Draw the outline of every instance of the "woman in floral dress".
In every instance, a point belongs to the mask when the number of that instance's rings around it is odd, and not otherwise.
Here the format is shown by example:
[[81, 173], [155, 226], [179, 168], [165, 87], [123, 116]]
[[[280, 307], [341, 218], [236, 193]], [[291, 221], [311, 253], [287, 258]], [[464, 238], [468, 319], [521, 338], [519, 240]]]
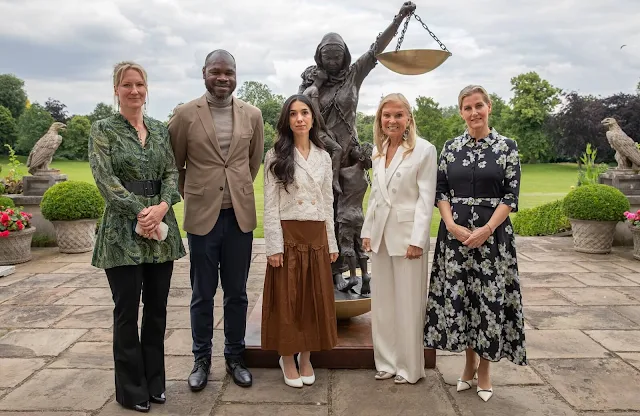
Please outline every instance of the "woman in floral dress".
[[517, 146], [514, 140], [502, 136], [487, 125], [492, 103], [483, 87], [471, 85], [462, 90], [458, 100], [460, 113], [467, 125], [466, 133], [445, 143], [439, 161], [436, 195], [436, 203], [442, 216], [433, 259], [424, 334], [425, 347], [457, 352], [467, 351], [464, 371], [458, 380], [457, 391], [470, 389], [477, 374], [477, 394], [486, 402], [493, 394], [490, 376], [490, 363], [506, 358], [518, 365], [526, 365], [524, 323], [514, 233], [508, 214], [517, 211], [520, 182], [520, 166]]

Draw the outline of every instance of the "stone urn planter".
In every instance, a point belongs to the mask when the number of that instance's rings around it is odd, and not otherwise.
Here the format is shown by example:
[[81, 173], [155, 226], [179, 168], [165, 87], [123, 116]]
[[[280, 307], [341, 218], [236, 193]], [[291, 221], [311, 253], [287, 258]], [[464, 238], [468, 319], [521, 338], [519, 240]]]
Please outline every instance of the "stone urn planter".
[[633, 257], [638, 260], [640, 260], [640, 227], [632, 226], [628, 226], [631, 231], [633, 238]]
[[575, 251], [592, 254], [607, 254], [611, 252], [617, 223], [625, 219], [624, 213], [629, 210], [630, 206], [628, 199], [621, 191], [611, 186], [600, 184], [582, 185], [569, 192], [563, 201], [563, 210], [571, 224], [574, 246]]
[[78, 181], [68, 181], [55, 184], [44, 193], [41, 205], [42, 215], [53, 224], [59, 249], [61, 253], [79, 253], [91, 251], [95, 243], [96, 224], [103, 212], [105, 203], [96, 186], [89, 183]]
[[616, 226], [619, 221], [594, 221], [569, 219], [571, 225], [573, 238], [574, 248], [578, 252], [594, 254], [606, 254], [611, 252]]
[[36, 230], [36, 227], [31, 227], [18, 231], [10, 232], [8, 236], [0, 237], [0, 266], [20, 264], [32, 260], [31, 246], [32, 238]]
[[63, 221], [52, 221], [55, 230], [57, 243], [60, 252], [65, 253], [81, 253], [91, 251], [95, 243], [95, 232], [97, 219], [87, 219], [85, 220]]

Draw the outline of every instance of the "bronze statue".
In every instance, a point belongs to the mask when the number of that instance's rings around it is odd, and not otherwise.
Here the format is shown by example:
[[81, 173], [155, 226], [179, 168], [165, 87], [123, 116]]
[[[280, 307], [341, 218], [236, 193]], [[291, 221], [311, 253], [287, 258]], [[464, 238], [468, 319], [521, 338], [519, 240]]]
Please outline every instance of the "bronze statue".
[[358, 283], [355, 270], [360, 266], [362, 278], [362, 285], [360, 289], [360, 296], [370, 296], [370, 281], [371, 277], [367, 270], [368, 257], [362, 248], [361, 232], [364, 221], [363, 200], [369, 185], [368, 171], [372, 165], [371, 157], [373, 148], [371, 143], [366, 142], [352, 147], [351, 156], [358, 161], [354, 164], [340, 169], [340, 181], [343, 192], [336, 204], [336, 220], [338, 241], [340, 252], [349, 268], [350, 276], [346, 281], [339, 281], [338, 289], [347, 290], [355, 287]]
[[[320, 110], [324, 123], [323, 142], [328, 143], [327, 148], [333, 160], [334, 178], [335, 212], [341, 203], [341, 198], [346, 198], [344, 203], [359, 204], [361, 210], [362, 200], [345, 194], [338, 180], [340, 171], [362, 162], [353, 156], [359, 150], [354, 151], [359, 145], [356, 126], [356, 114], [360, 88], [364, 80], [377, 63], [376, 56], [385, 50], [397, 32], [402, 21], [416, 10], [416, 5], [410, 1], [404, 3], [390, 25], [376, 39], [372, 46], [352, 64], [350, 51], [340, 35], [332, 32], [325, 34], [315, 52], [315, 65], [306, 68], [301, 75], [302, 81], [298, 92], [310, 97]], [[332, 266], [335, 288], [341, 291], [349, 291], [358, 283], [354, 273], [346, 281], [341, 274], [352, 268], [346, 263], [342, 248], [340, 248], [341, 256]], [[336, 221], [337, 234], [339, 235], [340, 222]], [[367, 276], [365, 260], [365, 269], [362, 274]], [[331, 143], [334, 139], [338, 146]], [[353, 263], [352, 258], [347, 261]]]

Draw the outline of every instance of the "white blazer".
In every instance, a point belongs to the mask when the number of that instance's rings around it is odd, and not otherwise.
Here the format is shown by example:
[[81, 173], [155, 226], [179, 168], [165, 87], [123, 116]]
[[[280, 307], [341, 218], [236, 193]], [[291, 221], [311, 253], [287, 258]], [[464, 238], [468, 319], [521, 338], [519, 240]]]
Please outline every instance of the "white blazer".
[[425, 253], [429, 250], [429, 241], [430, 227], [434, 206], [437, 175], [437, 152], [435, 146], [418, 136], [413, 152], [403, 159], [404, 147], [399, 147], [388, 168], [385, 168], [386, 146], [381, 157], [375, 158], [377, 151], [374, 147], [372, 158], [374, 171], [371, 191], [364, 223], [361, 232], [361, 238], [371, 238], [371, 250], [377, 254], [383, 237], [389, 256], [404, 256], [410, 244], [422, 248]]

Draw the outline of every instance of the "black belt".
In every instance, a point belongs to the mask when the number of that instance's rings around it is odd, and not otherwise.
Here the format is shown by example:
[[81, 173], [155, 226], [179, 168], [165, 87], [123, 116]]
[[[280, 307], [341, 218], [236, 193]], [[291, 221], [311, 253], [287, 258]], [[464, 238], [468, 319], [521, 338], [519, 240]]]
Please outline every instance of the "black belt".
[[151, 197], [160, 194], [161, 190], [161, 180], [141, 180], [139, 181], [123, 181], [123, 185], [128, 191], [141, 196], [147, 197]]

